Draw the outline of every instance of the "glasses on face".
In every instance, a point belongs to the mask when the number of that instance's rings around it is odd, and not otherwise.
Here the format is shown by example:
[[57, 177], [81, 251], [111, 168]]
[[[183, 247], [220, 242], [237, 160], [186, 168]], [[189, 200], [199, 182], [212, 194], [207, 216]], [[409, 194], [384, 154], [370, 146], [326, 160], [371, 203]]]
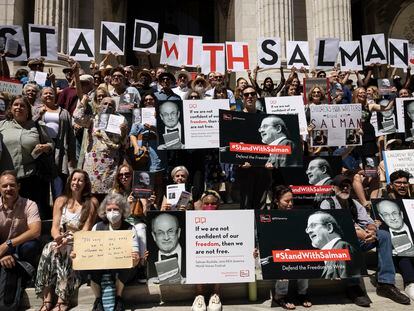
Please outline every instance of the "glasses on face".
[[165, 113], [161, 113], [161, 115], [165, 118], [171, 118], [176, 117], [178, 113], [177, 111], [174, 111], [170, 113], [163, 112]]
[[197, 95], [190, 95], [190, 97], [188, 98], [193, 99], [197, 99], [201, 98]]
[[164, 77], [160, 80], [164, 81], [168, 81], [167, 82], [171, 81], [171, 79], [167, 77]]
[[312, 94], [321, 94], [321, 92], [319, 91], [312, 91]]
[[118, 176], [118, 178], [122, 179], [123, 178], [127, 178], [131, 177], [131, 173], [119, 173]]
[[223, 80], [223, 77], [221, 76], [215, 76], [214, 79], [217, 80]]
[[166, 231], [159, 230], [155, 231], [155, 235], [158, 237], [163, 237], [168, 236], [168, 238], [171, 238], [175, 236], [177, 232], [177, 228], [172, 228]]
[[255, 92], [247, 92], [242, 94], [244, 95], [243, 96], [246, 98], [250, 97], [248, 96], [254, 97], [258, 94]]
[[390, 213], [382, 213], [381, 215], [385, 218], [395, 218], [399, 216], [399, 212], [398, 211], [394, 211]]

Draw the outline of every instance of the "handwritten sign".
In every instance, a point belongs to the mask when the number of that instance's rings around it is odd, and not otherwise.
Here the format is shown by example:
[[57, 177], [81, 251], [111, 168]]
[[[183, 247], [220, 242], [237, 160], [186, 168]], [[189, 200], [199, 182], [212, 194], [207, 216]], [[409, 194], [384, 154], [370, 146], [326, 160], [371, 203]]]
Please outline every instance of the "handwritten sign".
[[112, 269], [132, 268], [132, 231], [128, 230], [119, 230], [117, 231], [79, 231], [74, 234], [74, 250], [76, 257], [73, 261], [73, 266], [74, 270], [89, 270]]
[[10, 79], [0, 79], [0, 92], [6, 92], [10, 94], [11, 95], [21, 95], [23, 86], [20, 82], [21, 81]]

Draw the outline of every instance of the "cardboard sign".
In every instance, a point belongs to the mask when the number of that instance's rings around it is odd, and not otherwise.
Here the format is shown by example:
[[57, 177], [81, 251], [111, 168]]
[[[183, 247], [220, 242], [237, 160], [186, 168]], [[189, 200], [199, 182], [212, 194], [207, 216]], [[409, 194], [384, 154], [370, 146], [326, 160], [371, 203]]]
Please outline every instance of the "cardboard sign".
[[[258, 211], [256, 215], [256, 224], [259, 242], [260, 260], [262, 268], [263, 279], [307, 279], [313, 278], [332, 279], [358, 277], [367, 273], [364, 264], [351, 215], [349, 210], [338, 210], [332, 209], [323, 211], [307, 210], [280, 210]], [[330, 232], [323, 239], [319, 238], [322, 230]], [[331, 228], [339, 228], [339, 230]]]
[[223, 74], [225, 73], [225, 51], [224, 44], [210, 43], [202, 43], [202, 54], [201, 58], [202, 66], [201, 64], [202, 73], [207, 74], [211, 72], [219, 72]]
[[24, 38], [23, 32], [21, 26], [13, 25], [0, 25], [0, 38], [4, 38], [5, 40], [5, 45], [7, 44], [7, 40], [10, 39], [16, 40], [19, 44], [17, 49], [17, 53], [14, 55], [10, 55], [5, 59], [8, 61], [25, 61], [27, 60], [27, 56]]
[[95, 48], [94, 41], [94, 29], [88, 29], [68, 28], [68, 55], [75, 60], [80, 61], [89, 61], [94, 59], [94, 52]]
[[260, 68], [279, 68], [281, 65], [281, 43], [280, 38], [276, 37], [259, 37], [257, 40], [257, 50], [258, 64]]
[[274, 167], [297, 166], [302, 166], [302, 150], [300, 140], [298, 115], [284, 115], [249, 113], [220, 110], [220, 162], [228, 163], [241, 164], [247, 162], [254, 166], [263, 166], [267, 163], [271, 163]]
[[248, 43], [244, 42], [225, 42], [226, 50], [226, 65], [227, 69], [236, 72], [240, 72], [245, 71], [249, 69], [249, 56]]
[[102, 21], [101, 24], [100, 52], [100, 53], [105, 54], [109, 52], [116, 53], [119, 55], [124, 55], [125, 46], [125, 42], [126, 24], [124, 23], [119, 23]]
[[22, 90], [23, 86], [20, 82], [20, 81], [13, 79], [9, 79], [1, 78], [0, 81], [0, 92], [6, 92], [10, 94], [11, 95], [17, 96], [22, 94]]
[[133, 234], [131, 230], [117, 230], [113, 231], [79, 231], [74, 234], [74, 252], [76, 253], [76, 257], [73, 261], [73, 266], [74, 270], [92, 270], [115, 269], [126, 269], [132, 267], [132, 242]]
[[303, 67], [307, 69], [311, 68], [310, 67], [309, 44], [307, 41], [286, 41], [286, 48], [287, 68], [290, 69], [293, 67], [299, 68]]
[[187, 274], [187, 284], [224, 283], [230, 283], [253, 282], [255, 279], [255, 266], [252, 251], [254, 248], [254, 211], [250, 210], [239, 210], [235, 211], [227, 210], [217, 210], [213, 211], [188, 211], [186, 216]]
[[387, 64], [387, 59], [386, 57], [387, 53], [385, 43], [385, 39], [384, 34], [375, 34], [371, 35], [361, 35], [362, 45], [363, 57], [364, 65], [366, 66], [377, 63], [382, 64]]
[[162, 41], [162, 45], [160, 59], [160, 64], [166, 64], [172, 66], [178, 67], [180, 66], [179, 55], [179, 36], [174, 34], [164, 33], [164, 36]]
[[314, 60], [316, 68], [325, 69], [331, 69], [335, 66], [339, 49], [339, 39], [333, 38], [317, 38], [315, 44], [315, 49]]
[[[383, 151], [383, 157], [386, 174], [387, 184], [389, 184], [390, 180], [389, 176], [395, 171], [399, 170], [403, 170], [409, 172], [413, 177], [414, 175], [414, 149], [406, 149], [404, 150], [395, 150]], [[414, 178], [409, 179], [410, 184], [414, 184]]]
[[347, 71], [348, 70], [362, 70], [362, 60], [360, 42], [358, 41], [341, 41], [339, 44], [339, 55], [341, 70]]
[[404, 40], [394, 39], [389, 38], [388, 41], [388, 57], [390, 66], [392, 66], [396, 68], [402, 68], [405, 72], [409, 64], [409, 42], [408, 40]]
[[37, 25], [33, 24], [29, 24], [29, 31], [30, 53], [30, 58], [37, 58], [42, 57], [47, 60], [58, 60], [57, 51], [57, 31], [56, 27], [51, 26]]
[[135, 19], [134, 31], [133, 48], [131, 48], [135, 51], [144, 51], [142, 52], [148, 51], [151, 53], [156, 53], [157, 46], [158, 28], [159, 24], [158, 23], [146, 21]]
[[381, 222], [380, 229], [390, 232], [393, 254], [395, 256], [414, 257], [414, 247], [413, 238], [414, 236], [412, 224], [408, 214], [409, 213], [412, 218], [413, 212], [414, 200], [402, 200], [380, 199], [372, 199], [373, 207], [372, 211], [374, 217]]
[[330, 146], [340, 146], [361, 145], [362, 140], [358, 130], [361, 126], [362, 108], [360, 104], [344, 104], [340, 105], [310, 105], [310, 114], [311, 118], [310, 123], [314, 128], [311, 133], [311, 146], [315, 147]]
[[201, 55], [200, 51], [202, 50], [202, 36], [191, 36], [179, 35], [179, 62], [181, 66], [194, 67], [201, 65], [202, 61], [201, 60]]

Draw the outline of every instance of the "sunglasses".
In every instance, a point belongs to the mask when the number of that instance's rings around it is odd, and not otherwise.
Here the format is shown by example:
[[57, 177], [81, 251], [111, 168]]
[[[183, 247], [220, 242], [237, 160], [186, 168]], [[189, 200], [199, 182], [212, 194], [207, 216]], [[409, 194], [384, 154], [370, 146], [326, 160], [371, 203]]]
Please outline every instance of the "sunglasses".
[[119, 173], [118, 176], [118, 178], [127, 178], [131, 177], [131, 173]]
[[197, 95], [190, 95], [190, 97], [188, 98], [193, 99], [199, 99], [201, 98]]
[[243, 93], [243, 96], [246, 98], [250, 96], [254, 97], [258, 94], [255, 92], [245, 92], [247, 93]]

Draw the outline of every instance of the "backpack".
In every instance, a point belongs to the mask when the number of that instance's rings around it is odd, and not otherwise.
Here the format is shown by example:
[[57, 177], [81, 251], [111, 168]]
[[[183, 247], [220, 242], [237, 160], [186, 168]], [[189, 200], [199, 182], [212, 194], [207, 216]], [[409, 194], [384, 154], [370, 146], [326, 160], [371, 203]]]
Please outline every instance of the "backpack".
[[0, 311], [14, 311], [19, 309], [20, 302], [22, 295], [22, 281], [24, 273], [22, 268], [16, 262], [16, 266], [12, 269], [7, 269], [0, 266]]

